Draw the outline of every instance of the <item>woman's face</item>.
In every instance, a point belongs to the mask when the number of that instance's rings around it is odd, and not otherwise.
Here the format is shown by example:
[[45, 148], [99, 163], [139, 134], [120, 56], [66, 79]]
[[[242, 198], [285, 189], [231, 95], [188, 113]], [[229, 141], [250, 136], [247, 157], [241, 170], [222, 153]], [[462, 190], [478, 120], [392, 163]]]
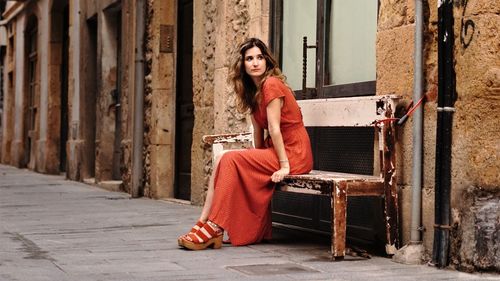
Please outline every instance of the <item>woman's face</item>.
[[254, 46], [246, 51], [244, 55], [244, 59], [245, 69], [246, 73], [250, 76], [256, 85], [258, 85], [264, 74], [266, 70], [266, 61], [261, 51], [258, 47]]

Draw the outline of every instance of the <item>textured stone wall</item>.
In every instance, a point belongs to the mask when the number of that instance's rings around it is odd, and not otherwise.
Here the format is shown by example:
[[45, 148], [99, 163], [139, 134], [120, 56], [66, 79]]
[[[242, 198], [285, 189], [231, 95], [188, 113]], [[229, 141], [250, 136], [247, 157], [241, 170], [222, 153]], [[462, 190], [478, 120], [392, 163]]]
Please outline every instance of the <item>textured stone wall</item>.
[[[500, 221], [498, 211], [500, 176], [500, 163], [498, 159], [500, 127], [499, 123], [500, 93], [500, 71], [499, 42], [500, 4], [495, 2], [480, 0], [476, 1], [454, 1], [455, 37], [455, 61], [457, 100], [455, 105], [456, 111], [454, 115], [452, 157], [452, 202], [453, 224], [450, 254], [452, 265], [464, 270], [487, 269], [499, 270], [498, 247], [500, 240], [498, 233]], [[414, 14], [414, 1], [382, 0], [380, 9], [377, 38], [377, 94], [394, 93], [403, 96], [407, 102], [411, 100], [413, 94]], [[432, 252], [434, 215], [434, 187], [436, 122], [437, 66], [437, 3], [433, 1], [424, 1], [424, 93], [428, 96], [424, 108], [424, 138], [422, 208], [423, 240], [426, 251], [424, 258], [429, 258]], [[408, 243], [410, 230], [412, 179], [412, 120], [410, 119], [400, 130], [398, 142], [398, 181], [401, 188], [402, 234], [404, 243]]]
[[205, 147], [201, 140], [204, 134], [214, 134], [214, 123], [213, 104], [214, 88], [213, 84], [214, 76], [215, 31], [216, 3], [206, 0], [194, 2], [193, 51], [193, 99], [195, 122], [194, 120], [191, 162], [192, 179], [191, 180], [191, 203], [199, 205], [204, 203], [205, 190], [208, 180], [207, 174], [210, 172], [211, 155], [209, 150], [204, 149]]
[[247, 1], [217, 1], [215, 23], [218, 27], [215, 31], [214, 75], [214, 95], [215, 133], [221, 133], [234, 132], [248, 130], [248, 126], [245, 121], [245, 115], [240, 113], [236, 110], [236, 98], [231, 86], [227, 80], [231, 65], [234, 60], [238, 45], [247, 37], [248, 26], [250, 18], [249, 14]]
[[[386, 0], [381, 2], [378, 21], [377, 44], [377, 94], [388, 94], [393, 93], [403, 97], [402, 107], [406, 107], [413, 98], [414, 52], [415, 20], [414, 0], [404, 1]], [[423, 209], [422, 216], [423, 225], [426, 229], [422, 232], [425, 249], [432, 250], [433, 221], [434, 181], [434, 170], [436, 103], [435, 97], [437, 84], [437, 4], [424, 2], [424, 28], [423, 73], [424, 77], [423, 94], [428, 94], [429, 98], [423, 106], [424, 110], [424, 125], [423, 129], [424, 139], [422, 202]], [[397, 151], [398, 156], [397, 163], [397, 171], [398, 183], [401, 189], [400, 199], [401, 213], [401, 228], [403, 244], [410, 240], [410, 228], [412, 184], [412, 164], [413, 152], [412, 141], [413, 119], [409, 118], [407, 122], [399, 128]]]
[[153, 32], [152, 19], [154, 11], [153, 2], [155, 1], [147, 1], [145, 20], [145, 25], [146, 27], [144, 52], [145, 56], [145, 62], [144, 69], [145, 67], [144, 112], [144, 135], [143, 162], [144, 160], [143, 180], [145, 192], [147, 194], [149, 193], [150, 185], [150, 154], [147, 148], [148, 143], [146, 137], [151, 128], [151, 112], [152, 78], [151, 73], [152, 69], [153, 51]]
[[160, 25], [175, 25], [175, 15], [176, 7], [173, 0], [148, 0], [146, 11], [146, 45], [145, 55], [146, 63], [145, 67], [146, 71], [144, 110], [145, 110], [144, 121], [144, 166], [145, 196], [156, 198], [172, 198], [174, 194], [174, 169], [173, 165], [174, 159], [175, 103], [175, 66], [174, 59], [176, 54], [160, 52]]
[[455, 1], [454, 17], [455, 21], [455, 61], [457, 100], [455, 104], [456, 111], [454, 115], [452, 157], [452, 195], [453, 227], [452, 263], [459, 268], [470, 271], [476, 269], [482, 270], [493, 269], [500, 272], [500, 214], [499, 210], [500, 196], [500, 141], [500, 111], [500, 52], [500, 3], [496, 1], [479, 0], [477, 1]]

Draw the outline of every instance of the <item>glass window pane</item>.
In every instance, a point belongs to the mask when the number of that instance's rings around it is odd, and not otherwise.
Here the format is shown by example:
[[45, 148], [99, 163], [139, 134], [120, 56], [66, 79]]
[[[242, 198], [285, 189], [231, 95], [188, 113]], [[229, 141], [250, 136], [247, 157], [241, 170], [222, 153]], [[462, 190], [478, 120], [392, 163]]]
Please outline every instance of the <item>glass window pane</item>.
[[[287, 82], [294, 91], [302, 89], [303, 52], [303, 37], [307, 35], [308, 45], [315, 45], [316, 41], [316, 28], [317, 6], [316, 1], [307, 1], [307, 5], [304, 5], [305, 1], [301, 0], [283, 0], [283, 15], [282, 38], [282, 69], [287, 78]], [[315, 87], [315, 71], [316, 49], [308, 49], [307, 54], [307, 87]]]
[[330, 17], [329, 20], [330, 25], [326, 27], [325, 66], [325, 85], [339, 85], [376, 80], [376, 71], [375, 52], [377, 20], [377, 1], [371, 0], [356, 0], [352, 1], [342, 0], [331, 1], [331, 9], [326, 15]]

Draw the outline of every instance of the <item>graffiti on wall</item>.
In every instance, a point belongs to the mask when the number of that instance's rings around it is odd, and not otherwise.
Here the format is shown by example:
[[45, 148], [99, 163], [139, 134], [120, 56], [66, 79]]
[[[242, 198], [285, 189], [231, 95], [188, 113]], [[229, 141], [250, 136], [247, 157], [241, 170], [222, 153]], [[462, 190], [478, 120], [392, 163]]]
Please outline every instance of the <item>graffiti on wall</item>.
[[464, 20], [466, 8], [467, 8], [468, 0], [455, 0], [454, 2], [456, 7], [462, 9], [461, 25], [460, 30], [460, 42], [464, 49], [466, 49], [470, 44], [472, 42], [475, 30], [475, 22], [470, 19]]

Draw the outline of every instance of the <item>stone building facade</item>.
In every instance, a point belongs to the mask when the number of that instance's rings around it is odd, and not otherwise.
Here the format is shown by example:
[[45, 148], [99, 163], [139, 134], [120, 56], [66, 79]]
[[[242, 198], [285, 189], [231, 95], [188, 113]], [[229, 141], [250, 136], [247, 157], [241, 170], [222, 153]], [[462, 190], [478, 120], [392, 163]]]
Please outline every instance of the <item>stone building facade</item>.
[[3, 73], [5, 104], [2, 146], [2, 163], [50, 174], [65, 173], [68, 179], [94, 183], [113, 190], [129, 190], [131, 173], [131, 147], [133, 127], [133, 103], [135, 80], [135, 23], [136, 19], [135, 8], [136, 1], [88, 1], [48, 0], [44, 1], [7, 1], [4, 14], [3, 26], [6, 32], [6, 52], [3, 58]]
[[[137, 14], [137, 1], [127, 0], [84, 1], [70, 0], [41, 0], [37, 1], [7, 1], [2, 22], [6, 40], [2, 59], [3, 99], [2, 117], [1, 163], [53, 174], [64, 172], [69, 179], [90, 182], [132, 193], [134, 169], [141, 169], [140, 194], [154, 198], [184, 198], [199, 206], [203, 203], [211, 164], [210, 150], [200, 140], [205, 134], [248, 131], [249, 117], [236, 111], [234, 94], [227, 80], [235, 49], [244, 38], [255, 36], [272, 45], [276, 31], [273, 8], [276, 1], [260, 0], [144, 0], [145, 15]], [[452, 131], [452, 213], [450, 263], [461, 270], [500, 270], [499, 251], [500, 166], [499, 155], [500, 60], [499, 49], [500, 4], [494, 1], [478, 0], [474, 1], [454, 1], [454, 64], [457, 96]], [[376, 95], [392, 93], [403, 97], [402, 107], [408, 106], [412, 98], [415, 19], [415, 1], [380, 0], [377, 9], [375, 32]], [[430, 259], [433, 246], [436, 124], [436, 99], [438, 84], [437, 30], [439, 1], [424, 1], [424, 89], [427, 99], [423, 106], [424, 126], [422, 205], [422, 240], [425, 251], [423, 259]], [[410, 240], [412, 177], [412, 118], [398, 132], [398, 183], [401, 195], [401, 234], [404, 245]], [[133, 167], [135, 118], [143, 120], [144, 126], [141, 167]], [[139, 47], [144, 49], [144, 93], [136, 91], [136, 52]], [[138, 94], [144, 97], [144, 114], [138, 117], [133, 105]], [[145, 24], [144, 43], [136, 42], [137, 20]]]

